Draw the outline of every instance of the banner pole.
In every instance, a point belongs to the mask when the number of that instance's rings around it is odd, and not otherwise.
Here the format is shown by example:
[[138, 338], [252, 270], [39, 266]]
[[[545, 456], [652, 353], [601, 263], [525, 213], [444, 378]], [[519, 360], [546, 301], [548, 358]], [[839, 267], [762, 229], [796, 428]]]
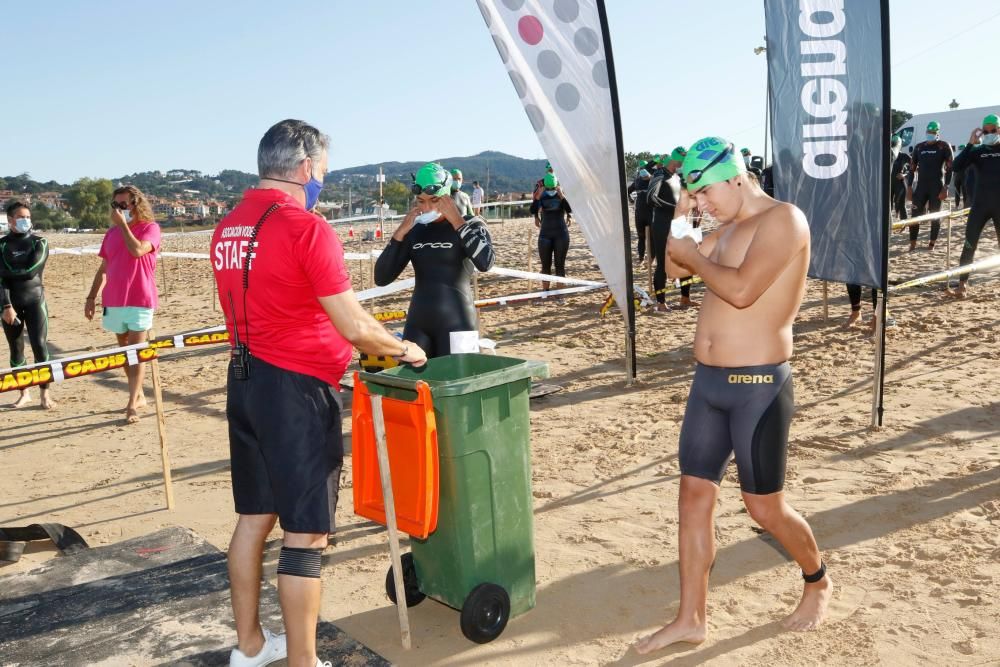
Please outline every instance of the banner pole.
[[628, 211], [628, 198], [625, 167], [625, 155], [623, 147], [623, 137], [615, 67], [611, 45], [606, 9], [604, 0], [597, 0], [597, 6], [602, 32], [615, 132], [619, 177], [621, 216], [622, 214], [626, 301], [625, 305], [626, 345], [626, 386], [633, 386], [636, 376], [635, 321], [635, 304], [632, 296], [634, 281], [631, 257], [631, 232]]
[[829, 316], [828, 300], [829, 292], [829, 285], [828, 281], [823, 280], [823, 319], [824, 323], [828, 322]]
[[889, 141], [892, 131], [891, 118], [888, 112], [891, 108], [890, 22], [889, 0], [881, 0], [882, 68], [883, 72], [882, 81], [883, 88], [882, 139], [883, 189], [884, 195], [882, 205], [882, 258], [881, 287], [879, 291], [880, 304], [877, 309], [876, 332], [878, 337], [876, 344], [879, 349], [878, 356], [877, 405], [877, 426], [882, 427], [884, 412], [885, 360], [886, 352], [886, 327], [888, 288], [889, 240], [892, 183], [891, 174], [891, 156]]
[[654, 288], [654, 279], [652, 269], [652, 251], [651, 226], [647, 225], [645, 232], [646, 252], [645, 262], [648, 279], [648, 287], [649, 293], [654, 295], [655, 299]]
[[876, 341], [873, 374], [872, 408], [870, 425], [873, 429], [881, 426], [883, 408], [881, 404], [884, 375], [883, 369], [884, 363], [885, 310], [885, 293], [879, 289], [875, 312], [876, 324], [875, 329]]

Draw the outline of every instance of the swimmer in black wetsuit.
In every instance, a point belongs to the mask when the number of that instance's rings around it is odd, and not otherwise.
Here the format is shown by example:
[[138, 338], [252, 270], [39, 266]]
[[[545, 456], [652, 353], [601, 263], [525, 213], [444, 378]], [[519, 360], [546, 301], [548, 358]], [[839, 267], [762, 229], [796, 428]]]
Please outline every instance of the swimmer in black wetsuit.
[[[912, 195], [912, 216], [917, 217], [929, 212], [933, 213], [941, 211], [941, 201], [947, 198], [947, 186], [950, 180], [953, 155], [950, 145], [946, 142], [939, 140], [940, 126], [936, 120], [928, 123], [926, 140], [917, 145], [913, 153], [911, 164], [911, 172], [916, 176], [916, 183]], [[940, 231], [940, 220], [932, 220], [928, 249], [933, 249]], [[919, 224], [910, 225], [910, 251], [915, 250], [919, 231]]]
[[[686, 154], [684, 147], [677, 147], [669, 154], [661, 156], [660, 168], [654, 173], [647, 192], [647, 199], [653, 211], [651, 230], [651, 253], [656, 263], [654, 274], [654, 289], [658, 312], [666, 312], [666, 286], [667, 282], [666, 259], [667, 240], [683, 183], [678, 173]], [[690, 285], [682, 285], [681, 290], [680, 307], [685, 308], [693, 305], [690, 296]], [[690, 276], [681, 280], [686, 283]]]
[[[558, 186], [558, 180], [554, 174], [550, 173], [543, 178], [544, 190], [539, 198], [531, 203], [531, 212], [535, 220], [535, 224], [539, 231], [537, 246], [543, 274], [552, 275], [553, 258], [555, 263], [555, 275], [565, 277], [565, 260], [568, 252], [570, 240], [567, 222], [572, 223], [572, 211], [569, 203]], [[543, 290], [549, 290], [550, 281], [542, 281]]]
[[[977, 170], [976, 187], [966, 227], [966, 236], [959, 264], [963, 266], [972, 264], [981, 234], [987, 222], [992, 220], [999, 241], [1000, 239], [1000, 136], [998, 132], [1000, 120], [996, 114], [990, 114], [984, 118], [982, 128], [973, 130], [969, 143], [955, 160], [955, 170], [973, 169]], [[968, 293], [967, 283], [970, 274], [963, 274], [954, 294], [964, 299]]]
[[638, 259], [640, 263], [645, 259], [647, 231], [652, 222], [652, 210], [649, 205], [646, 195], [651, 179], [650, 162], [639, 169], [633, 182], [628, 188], [628, 194], [635, 193], [635, 221], [637, 236], [637, 249]]
[[417, 197], [417, 204], [404, 218], [375, 264], [374, 272], [376, 285], [387, 285], [396, 279], [409, 262], [413, 264], [416, 282], [407, 315], [403, 336], [425, 350], [428, 358], [450, 354], [450, 332], [477, 330], [478, 326], [471, 289], [471, 277], [474, 270], [487, 271], [493, 266], [495, 255], [485, 221], [478, 217], [460, 215], [450, 194], [451, 176], [440, 164], [430, 163], [421, 168], [415, 176], [413, 190]]
[[[0, 298], [2, 309], [2, 325], [11, 351], [10, 366], [14, 368], [25, 365], [24, 334], [26, 330], [36, 363], [48, 361], [47, 332], [48, 317], [42, 282], [42, 276], [48, 256], [48, 247], [45, 239], [32, 233], [30, 209], [22, 202], [12, 202], [6, 209], [10, 233], [0, 238]], [[41, 407], [48, 409], [55, 407], [55, 402], [51, 398], [48, 385], [41, 385]], [[24, 388], [11, 407], [19, 408], [31, 401], [29, 390]]]

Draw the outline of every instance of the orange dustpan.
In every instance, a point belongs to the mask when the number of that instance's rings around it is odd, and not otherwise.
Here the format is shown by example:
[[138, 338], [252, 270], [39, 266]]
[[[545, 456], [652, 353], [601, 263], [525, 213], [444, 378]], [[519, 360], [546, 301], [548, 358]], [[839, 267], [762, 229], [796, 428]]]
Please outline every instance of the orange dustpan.
[[[437, 430], [430, 389], [426, 382], [418, 381], [416, 385], [416, 398], [413, 402], [383, 396], [382, 403], [397, 527], [414, 538], [425, 539], [436, 529], [438, 516], [439, 474]], [[386, 517], [379, 472], [373, 417], [370, 398], [371, 393], [355, 372], [352, 411], [352, 457], [354, 505], [356, 514], [385, 525]]]

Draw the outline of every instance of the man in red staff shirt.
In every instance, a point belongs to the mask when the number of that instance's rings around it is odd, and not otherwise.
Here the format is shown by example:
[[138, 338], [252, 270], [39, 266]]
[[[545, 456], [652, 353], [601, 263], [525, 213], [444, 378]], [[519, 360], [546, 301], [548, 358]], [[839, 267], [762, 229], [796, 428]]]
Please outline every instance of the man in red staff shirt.
[[[265, 665], [288, 656], [288, 665], [316, 665], [316, 629], [320, 600], [320, 567], [331, 519], [326, 490], [331, 471], [341, 465], [343, 454], [338, 384], [353, 354], [353, 348], [420, 366], [427, 360], [423, 351], [413, 343], [396, 339], [361, 307], [354, 294], [339, 239], [327, 222], [308, 211], [316, 205], [327, 165], [329, 138], [303, 121], [285, 120], [268, 129], [257, 149], [260, 182], [218, 226], [211, 241], [211, 261], [232, 344], [227, 400], [233, 493], [239, 520], [228, 550], [231, 594], [239, 645], [231, 654], [230, 665]], [[285, 534], [277, 568], [279, 597], [287, 636], [272, 634], [260, 626], [258, 608], [264, 544], [277, 519]]]

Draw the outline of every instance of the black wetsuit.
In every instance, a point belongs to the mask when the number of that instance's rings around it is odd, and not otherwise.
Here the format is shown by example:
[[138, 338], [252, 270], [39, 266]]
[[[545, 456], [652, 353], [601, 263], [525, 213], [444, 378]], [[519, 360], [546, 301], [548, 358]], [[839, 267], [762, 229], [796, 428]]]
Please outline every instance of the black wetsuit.
[[[656, 300], [660, 303], [665, 303], [666, 297], [665, 290], [667, 281], [666, 266], [666, 246], [675, 209], [680, 200], [682, 182], [679, 175], [671, 173], [664, 169], [658, 169], [654, 174], [647, 192], [647, 199], [653, 211], [651, 226], [651, 252], [656, 263], [654, 271], [654, 287]], [[690, 293], [690, 285], [685, 285], [681, 287], [681, 296], [688, 297]]]
[[[970, 264], [973, 260], [982, 231], [988, 221], [992, 220], [999, 242], [1000, 240], [1000, 145], [987, 146], [981, 145], [967, 146], [955, 159], [955, 169], [976, 169], [975, 192], [966, 227], [966, 236], [960, 260], [960, 265]], [[968, 274], [960, 278], [963, 282], [968, 280]]]
[[471, 331], [478, 328], [470, 279], [474, 270], [487, 271], [493, 266], [495, 257], [489, 232], [482, 218], [469, 216], [463, 226], [456, 231], [448, 221], [415, 225], [401, 241], [391, 240], [376, 262], [373, 274], [377, 285], [387, 285], [396, 279], [408, 263], [412, 263], [416, 282], [407, 315], [403, 336], [421, 347], [430, 358], [450, 354], [450, 332]]
[[965, 192], [966, 206], [971, 208], [975, 202], [975, 196], [977, 177], [977, 169], [973, 164], [964, 169], [965, 178], [964, 189]]
[[[912, 196], [912, 213], [913, 217], [940, 211], [941, 207], [940, 193], [948, 184], [950, 174], [949, 170], [953, 157], [950, 145], [942, 140], [932, 142], [921, 142], [914, 150], [911, 163], [911, 170], [915, 173], [917, 183]], [[938, 237], [941, 225], [939, 220], [931, 221], [930, 242], [934, 243]], [[919, 234], [919, 224], [909, 226], [911, 241], [916, 241]]]
[[[541, 197], [531, 204], [531, 214], [541, 221], [537, 243], [539, 256], [543, 273], [549, 275], [565, 276], [565, 260], [568, 252], [570, 241], [569, 231], [566, 222], [566, 216], [572, 212], [568, 199], [557, 194], [550, 194], [546, 191], [542, 193]], [[552, 273], [553, 258], [555, 265], [555, 274]]]
[[892, 207], [901, 221], [907, 219], [906, 204], [906, 192], [908, 179], [910, 172], [910, 157], [908, 154], [900, 153], [893, 162], [891, 169], [891, 193]]
[[644, 260], [646, 249], [646, 237], [647, 231], [652, 221], [652, 210], [649, 205], [646, 195], [650, 180], [649, 178], [642, 178], [637, 175], [633, 182], [628, 189], [628, 193], [635, 192], [637, 195], [635, 201], [635, 223], [637, 235], [637, 253], [640, 262]]
[[47, 332], [48, 317], [42, 281], [43, 273], [48, 256], [47, 240], [30, 232], [26, 234], [10, 233], [0, 239], [0, 300], [3, 306], [12, 305], [17, 317], [16, 323], [12, 325], [3, 322], [3, 327], [10, 349], [10, 367], [26, 365], [23, 333], [26, 329], [34, 357], [34, 363], [48, 361]]

